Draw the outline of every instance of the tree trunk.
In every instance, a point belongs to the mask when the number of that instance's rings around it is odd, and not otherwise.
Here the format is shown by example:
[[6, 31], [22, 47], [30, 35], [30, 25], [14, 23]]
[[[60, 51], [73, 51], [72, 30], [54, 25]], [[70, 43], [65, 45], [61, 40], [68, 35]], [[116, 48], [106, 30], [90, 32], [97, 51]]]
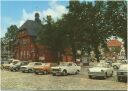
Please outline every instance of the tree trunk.
[[58, 52], [58, 60], [59, 62], [62, 61], [62, 55], [61, 57], [62, 53], [60, 52]]
[[72, 47], [73, 56], [75, 63], [76, 61], [76, 49], [74, 45]]
[[95, 45], [94, 50], [95, 56], [97, 60], [97, 62], [99, 62], [100, 52], [98, 48], [98, 45]]
[[54, 57], [54, 62], [58, 62], [58, 53], [54, 51], [53, 53]]

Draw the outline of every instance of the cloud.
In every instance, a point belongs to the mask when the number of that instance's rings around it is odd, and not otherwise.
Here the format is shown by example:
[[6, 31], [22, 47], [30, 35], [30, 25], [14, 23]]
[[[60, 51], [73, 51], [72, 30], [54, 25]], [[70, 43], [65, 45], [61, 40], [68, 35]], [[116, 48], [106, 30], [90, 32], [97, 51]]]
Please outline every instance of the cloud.
[[1, 26], [0, 37], [4, 37], [4, 35], [7, 31], [7, 28], [12, 25], [17, 25], [17, 21], [14, 21], [11, 17], [7, 17], [7, 15], [5, 18], [5, 16], [1, 18]]
[[1, 34], [0, 32], [1, 37], [4, 37], [4, 35], [7, 31], [7, 28], [11, 25], [17, 25], [19, 27], [27, 20], [34, 20], [35, 18], [35, 13], [38, 12], [40, 14], [40, 18], [42, 21], [44, 17], [45, 19], [47, 15], [51, 15], [54, 20], [57, 20], [59, 17], [60, 19], [63, 14], [68, 12], [68, 8], [67, 10], [66, 7], [64, 5], [58, 4], [58, 0], [52, 0], [49, 2], [49, 6], [51, 6], [45, 10], [41, 11], [40, 11], [27, 12], [24, 8], [22, 11], [22, 16], [20, 20], [13, 20], [10, 16], [6, 17], [2, 17], [1, 22], [2, 20], [1, 29]]
[[61, 17], [62, 15], [63, 14], [68, 12], [68, 11], [65, 6], [61, 5], [58, 4], [57, 1], [53, 1], [50, 3], [50, 7], [52, 8], [47, 9], [49, 10], [43, 11], [43, 14], [46, 18], [47, 15], [51, 15], [53, 18], [53, 19], [57, 20], [56, 19]]
[[50, 7], [47, 9], [42, 11], [38, 11], [28, 12], [27, 12], [24, 8], [22, 12], [23, 14], [19, 24], [18, 23], [19, 28], [26, 20], [34, 20], [35, 17], [34, 16], [36, 12], [37, 12], [41, 15], [40, 16], [41, 21], [44, 17], [45, 19], [47, 15], [51, 15], [54, 20], [58, 20], [56, 19], [61, 18], [62, 15], [68, 12], [68, 8], [67, 10], [66, 7], [57, 3], [57, 0], [53, 0], [55, 1], [51, 1], [49, 4]]

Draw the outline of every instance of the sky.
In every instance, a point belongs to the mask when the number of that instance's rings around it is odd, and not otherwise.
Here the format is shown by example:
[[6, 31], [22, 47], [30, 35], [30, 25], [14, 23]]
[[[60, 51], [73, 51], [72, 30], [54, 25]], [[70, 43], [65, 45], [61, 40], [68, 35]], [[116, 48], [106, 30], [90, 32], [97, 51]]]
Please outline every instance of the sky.
[[41, 1], [29, 1], [31, 0], [25, 1], [11, 1], [7, 0], [9, 1], [1, 1], [1, 36], [2, 38], [7, 31], [7, 28], [11, 25], [17, 25], [19, 27], [27, 20], [34, 20], [34, 16], [35, 12], [38, 12], [40, 14], [40, 18], [41, 20], [47, 16], [47, 15], [51, 15], [54, 20], [58, 19], [59, 17], [60, 19], [63, 14], [68, 12], [68, 9], [65, 7], [68, 6], [69, 2], [67, 1], [51, 0], [47, 1], [49, 0]]
[[[14, 1], [10, 0], [2, 0], [1, 3], [0, 7], [1, 9], [1, 16], [0, 21], [1, 19], [1, 24], [0, 37], [4, 37], [5, 33], [7, 32], [7, 28], [11, 25], [17, 25], [18, 27], [18, 28], [27, 20], [34, 20], [34, 16], [37, 11], [40, 15], [40, 19], [43, 20], [47, 15], [51, 15], [54, 20], [56, 20], [62, 16], [63, 14], [68, 12], [68, 9], [66, 8], [69, 4], [69, 0], [41, 0], [43, 1], [39, 0], [12, 0]], [[94, 0], [85, 0], [86, 1], [96, 1]], [[80, 0], [80, 1], [84, 1], [84, 0]]]

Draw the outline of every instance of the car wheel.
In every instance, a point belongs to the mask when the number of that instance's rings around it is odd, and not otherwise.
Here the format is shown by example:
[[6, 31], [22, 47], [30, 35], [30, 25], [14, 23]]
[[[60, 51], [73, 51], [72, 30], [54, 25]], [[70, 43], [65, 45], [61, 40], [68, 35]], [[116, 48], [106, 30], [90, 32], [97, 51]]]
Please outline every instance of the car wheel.
[[118, 66], [114, 65], [113, 68], [115, 69], [119, 69]]
[[33, 71], [30, 69], [27, 71], [30, 73]]
[[25, 71], [22, 71], [22, 73], [25, 73]]
[[52, 73], [53, 76], [56, 76], [56, 73]]
[[92, 76], [90, 75], [87, 76], [91, 79], [92, 79]]
[[104, 79], [108, 78], [107, 77], [107, 71], [104, 76]]
[[75, 74], [79, 74], [80, 71], [78, 69], [75, 73]]
[[113, 75], [113, 70], [110, 76], [112, 77]]
[[18, 71], [20, 69], [16, 68], [15, 71]]
[[16, 69], [14, 69], [14, 72], [16, 72]]
[[62, 76], [67, 76], [67, 71], [65, 70], [63, 70], [62, 74], [64, 75]]
[[120, 82], [121, 82], [121, 78], [119, 77], [117, 77], [117, 81]]
[[34, 73], [37, 75], [40, 73], [36, 72]]
[[13, 71], [16, 72], [16, 68], [14, 68]]
[[13, 69], [10, 69], [10, 71], [13, 71]]
[[45, 76], [47, 73], [46, 69], [43, 73], [44, 73]]

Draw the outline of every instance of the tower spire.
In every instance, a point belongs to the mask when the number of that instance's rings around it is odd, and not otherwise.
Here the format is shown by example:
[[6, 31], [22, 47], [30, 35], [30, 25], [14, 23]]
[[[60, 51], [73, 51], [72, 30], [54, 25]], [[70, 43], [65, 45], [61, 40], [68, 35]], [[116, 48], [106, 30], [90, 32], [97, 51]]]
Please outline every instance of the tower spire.
[[41, 23], [41, 21], [39, 17], [40, 17], [39, 13], [35, 13], [35, 22], [40, 23]]

